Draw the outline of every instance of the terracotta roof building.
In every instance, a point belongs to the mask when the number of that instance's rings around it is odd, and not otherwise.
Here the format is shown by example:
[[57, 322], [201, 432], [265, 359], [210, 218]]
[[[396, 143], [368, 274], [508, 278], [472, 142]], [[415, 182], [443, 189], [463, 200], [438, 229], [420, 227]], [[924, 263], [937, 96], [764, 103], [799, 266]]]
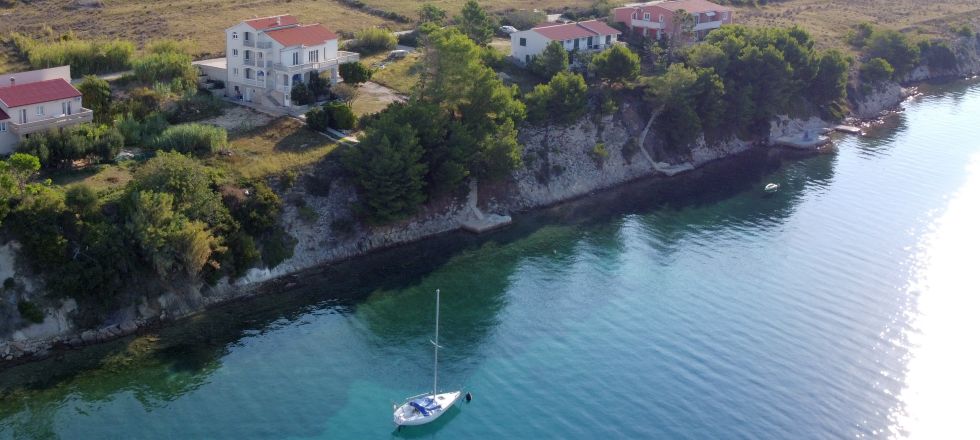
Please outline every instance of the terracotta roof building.
[[628, 4], [612, 11], [612, 17], [615, 22], [622, 23], [628, 27], [634, 35], [656, 39], [667, 38], [673, 35], [677, 29], [674, 18], [678, 11], [683, 10], [692, 15], [694, 19], [694, 26], [692, 30], [696, 39], [702, 39], [712, 30], [724, 25], [734, 23], [734, 9], [730, 7], [716, 4], [706, 0], [668, 0], [642, 3]]
[[528, 63], [536, 56], [540, 54], [549, 43], [557, 40], [568, 51], [580, 51], [601, 50], [615, 43], [622, 32], [599, 20], [586, 21], [562, 24], [544, 24], [525, 31], [516, 32], [511, 34], [511, 57], [522, 63]]
[[37, 132], [92, 121], [92, 111], [82, 107], [82, 94], [70, 84], [70, 66], [62, 66], [53, 68], [9, 74], [0, 74], [0, 155], [10, 154], [23, 138]]

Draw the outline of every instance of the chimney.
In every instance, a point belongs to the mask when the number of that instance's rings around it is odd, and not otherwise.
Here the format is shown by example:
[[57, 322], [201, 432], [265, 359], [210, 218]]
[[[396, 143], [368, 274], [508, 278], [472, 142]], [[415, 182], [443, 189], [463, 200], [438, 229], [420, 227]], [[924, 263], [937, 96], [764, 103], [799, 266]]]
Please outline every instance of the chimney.
[[281, 16], [277, 16], [276, 19], [276, 25], [279, 26], [281, 25]]
[[10, 79], [10, 86], [13, 87], [15, 86], [15, 79], [16, 78], [12, 77]]

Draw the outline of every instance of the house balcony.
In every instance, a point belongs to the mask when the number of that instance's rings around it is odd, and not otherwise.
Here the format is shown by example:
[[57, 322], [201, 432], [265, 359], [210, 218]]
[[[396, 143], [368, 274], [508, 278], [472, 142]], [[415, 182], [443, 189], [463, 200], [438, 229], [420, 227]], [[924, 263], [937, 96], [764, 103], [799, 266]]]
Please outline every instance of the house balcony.
[[631, 19], [631, 27], [636, 28], [642, 28], [658, 30], [664, 28], [664, 24], [658, 21], [651, 21], [635, 19]]
[[254, 58], [252, 59], [247, 59], [243, 60], [243, 65], [248, 66], [256, 66], [256, 62]]
[[347, 63], [359, 61], [359, 54], [354, 52], [338, 51], [338, 57], [319, 62], [291, 65], [285, 65], [281, 63], [275, 63], [272, 67], [277, 73], [293, 74], [316, 70], [317, 71], [323, 71]]
[[248, 47], [253, 48], [255, 47], [255, 41], [253, 40], [242, 40], [244, 41], [242, 43], [244, 47]]
[[24, 123], [8, 122], [12, 132], [21, 136], [33, 133], [66, 126], [92, 122], [93, 118], [93, 112], [89, 109], [81, 108], [78, 112], [68, 115], [63, 114], [57, 116], [45, 117], [45, 119], [31, 121]]
[[272, 49], [272, 42], [268, 41], [263, 41], [261, 42], [257, 42], [255, 45], [256, 48], [261, 50], [265, 50]]
[[714, 21], [710, 21], [698, 23], [693, 29], [695, 32], [700, 31], [710, 30], [719, 28], [723, 22], [720, 20], [716, 20]]

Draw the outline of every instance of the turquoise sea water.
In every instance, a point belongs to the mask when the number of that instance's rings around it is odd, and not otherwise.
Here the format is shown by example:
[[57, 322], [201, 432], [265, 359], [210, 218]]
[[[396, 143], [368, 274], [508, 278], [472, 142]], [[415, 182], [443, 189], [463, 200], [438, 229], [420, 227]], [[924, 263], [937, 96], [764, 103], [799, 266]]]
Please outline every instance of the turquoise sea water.
[[[164, 330], [0, 372], [0, 438], [233, 438], [238, 439], [505, 438], [509, 439], [698, 438], [705, 439], [980, 438], [975, 425], [978, 364], [976, 314], [980, 248], [980, 84], [960, 83], [932, 88], [866, 137], [839, 136], [835, 153], [784, 162], [763, 152], [717, 164], [682, 180], [640, 183], [530, 216], [509, 229], [485, 238], [456, 234], [303, 275], [290, 290], [225, 307]], [[473, 392], [474, 402], [460, 405], [431, 426], [394, 431], [390, 403], [430, 388], [434, 289], [443, 291], [440, 384]], [[780, 192], [767, 196], [761, 189], [768, 181], [781, 184]]]

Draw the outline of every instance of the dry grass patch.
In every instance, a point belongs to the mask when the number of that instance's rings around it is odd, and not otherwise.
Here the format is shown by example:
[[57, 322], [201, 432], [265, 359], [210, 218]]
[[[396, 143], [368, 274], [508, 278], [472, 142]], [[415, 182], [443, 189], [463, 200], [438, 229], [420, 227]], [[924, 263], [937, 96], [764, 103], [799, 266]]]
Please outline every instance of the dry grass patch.
[[[568, 8], [590, 8], [594, 0], [478, 0], [479, 5], [492, 12], [497, 12], [514, 9], [519, 10], [530, 10], [537, 9], [551, 11], [557, 13]], [[398, 13], [413, 18], [417, 17], [419, 7], [425, 3], [430, 3], [448, 11], [450, 17], [460, 12], [467, 0], [437, 0], [423, 1], [413, 0], [409, 1], [399, 0], [361, 0], [366, 4], [372, 7]]]
[[124, 188], [132, 179], [132, 172], [136, 165], [135, 161], [125, 161], [115, 164], [93, 165], [78, 169], [68, 170], [56, 170], [47, 175], [42, 177], [51, 179], [54, 184], [66, 186], [87, 185], [93, 188], [96, 192], [103, 193], [112, 192]]
[[[410, 94], [413, 88], [417, 83], [419, 79], [421, 65], [420, 62], [421, 55], [417, 52], [412, 52], [402, 59], [385, 62], [384, 67], [377, 67], [372, 77], [372, 81], [399, 92], [403, 94]], [[365, 61], [366, 65], [373, 66], [378, 62], [372, 56]]]
[[250, 179], [280, 174], [285, 171], [297, 169], [318, 162], [337, 148], [337, 144], [324, 136], [306, 128], [302, 122], [292, 118], [281, 117], [266, 125], [231, 137], [229, 148], [231, 155], [220, 155], [208, 160], [213, 165], [224, 168], [231, 174]]
[[0, 18], [0, 37], [18, 31], [37, 36], [43, 32], [44, 26], [50, 26], [58, 35], [72, 29], [81, 38], [120, 38], [132, 40], [142, 45], [149, 41], [167, 38], [188, 40], [194, 45], [194, 58], [204, 58], [224, 53], [224, 30], [243, 19], [287, 13], [293, 14], [303, 23], [321, 23], [335, 31], [353, 32], [361, 28], [394, 24], [386, 20], [343, 5], [336, 1], [313, 0], [293, 0], [286, 3], [274, 0], [254, 0], [243, 3], [220, 0], [103, 0], [100, 7], [77, 7], [74, 3], [63, 0], [35, 0], [28, 3], [18, 3]]
[[824, 47], [836, 47], [850, 50], [844, 38], [847, 31], [862, 22], [869, 22], [879, 26], [931, 35], [949, 34], [953, 25], [972, 23], [975, 27], [980, 21], [980, 4], [975, 0], [945, 0], [941, 2], [924, 2], [916, 0], [789, 0], [758, 7], [740, 7], [735, 16], [736, 22], [756, 26], [782, 26], [799, 25], [811, 32], [818, 44]]

